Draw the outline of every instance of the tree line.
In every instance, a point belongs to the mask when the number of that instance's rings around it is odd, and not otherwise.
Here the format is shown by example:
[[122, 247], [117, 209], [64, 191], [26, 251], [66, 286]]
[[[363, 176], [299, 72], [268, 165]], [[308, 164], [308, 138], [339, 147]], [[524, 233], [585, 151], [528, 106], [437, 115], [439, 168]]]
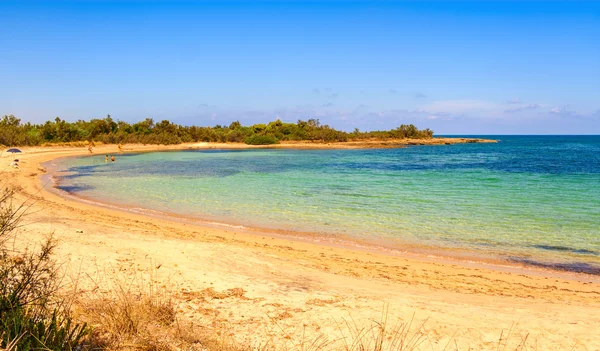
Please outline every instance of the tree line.
[[110, 115], [103, 119], [79, 120], [75, 122], [68, 122], [57, 117], [52, 121], [48, 121], [43, 124], [22, 123], [20, 119], [12, 115], [4, 115], [0, 121], [0, 145], [11, 146], [35, 146], [54, 143], [82, 142], [101, 142], [110, 144], [123, 143], [162, 144], [175, 144], [191, 142], [244, 142], [248, 144], [274, 144], [285, 141], [343, 142], [356, 140], [418, 139], [428, 139], [433, 137], [433, 132], [429, 129], [420, 130], [410, 123], [391, 130], [362, 132], [357, 129], [350, 133], [334, 129], [328, 125], [322, 125], [318, 119], [299, 120], [295, 123], [286, 123], [278, 119], [267, 124], [256, 124], [249, 126], [242, 126], [238, 120], [228, 125], [217, 125], [212, 127], [184, 126], [165, 120], [157, 122], [149, 118], [133, 124], [112, 119]]

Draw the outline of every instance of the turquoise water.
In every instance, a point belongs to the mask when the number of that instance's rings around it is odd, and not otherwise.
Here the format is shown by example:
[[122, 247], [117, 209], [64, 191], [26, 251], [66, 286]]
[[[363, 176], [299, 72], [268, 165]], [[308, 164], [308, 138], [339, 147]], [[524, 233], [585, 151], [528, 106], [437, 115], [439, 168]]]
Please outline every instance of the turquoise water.
[[480, 255], [566, 270], [600, 274], [600, 136], [496, 136], [498, 144], [472, 144], [411, 147], [400, 149], [336, 150], [204, 150], [117, 155], [117, 162], [105, 164], [104, 155], [66, 159], [58, 167], [69, 174], [60, 178], [59, 189], [90, 199], [117, 204], [136, 210], [152, 210], [212, 221], [260, 228], [312, 233], [319, 238], [337, 235], [390, 247], [426, 247], [462, 250]]

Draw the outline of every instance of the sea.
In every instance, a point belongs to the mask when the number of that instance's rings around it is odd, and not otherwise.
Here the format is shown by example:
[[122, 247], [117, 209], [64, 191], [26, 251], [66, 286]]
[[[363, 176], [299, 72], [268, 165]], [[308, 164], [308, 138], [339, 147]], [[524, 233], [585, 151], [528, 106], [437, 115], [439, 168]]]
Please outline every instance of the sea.
[[105, 162], [105, 154], [51, 161], [53, 187], [66, 195], [135, 212], [176, 218], [194, 222], [294, 236], [325, 243], [353, 245], [383, 250], [446, 256], [472, 260], [495, 261], [555, 270], [600, 275], [600, 136], [475, 136], [499, 140], [495, 143], [414, 146], [390, 149], [306, 149], [197, 150], [117, 154], [116, 162]]

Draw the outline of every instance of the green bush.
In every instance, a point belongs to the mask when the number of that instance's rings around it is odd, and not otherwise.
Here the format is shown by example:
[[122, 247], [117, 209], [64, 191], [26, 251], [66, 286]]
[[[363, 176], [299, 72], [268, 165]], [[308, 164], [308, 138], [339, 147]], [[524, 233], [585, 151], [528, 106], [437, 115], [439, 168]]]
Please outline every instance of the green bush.
[[245, 139], [245, 143], [251, 145], [263, 145], [278, 144], [279, 140], [275, 137], [271, 135], [254, 135]]

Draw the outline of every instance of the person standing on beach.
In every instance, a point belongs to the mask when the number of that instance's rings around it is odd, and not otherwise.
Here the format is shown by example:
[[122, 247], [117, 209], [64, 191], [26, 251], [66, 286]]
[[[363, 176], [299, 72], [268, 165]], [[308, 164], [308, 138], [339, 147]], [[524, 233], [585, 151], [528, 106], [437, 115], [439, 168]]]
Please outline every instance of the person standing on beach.
[[119, 152], [122, 152], [122, 145], [120, 142], [118, 145]]

